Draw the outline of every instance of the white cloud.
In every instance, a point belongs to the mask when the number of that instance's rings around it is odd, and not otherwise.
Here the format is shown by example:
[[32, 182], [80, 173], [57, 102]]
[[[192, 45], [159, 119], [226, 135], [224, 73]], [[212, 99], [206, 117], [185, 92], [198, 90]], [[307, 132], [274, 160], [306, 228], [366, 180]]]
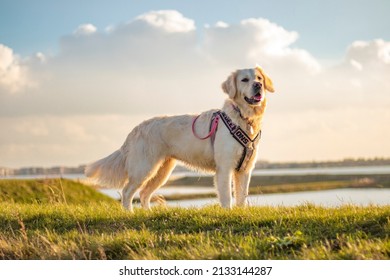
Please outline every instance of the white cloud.
[[[382, 40], [352, 42], [343, 60], [334, 67], [323, 67], [308, 50], [292, 47], [299, 37], [298, 32], [288, 30], [266, 19], [246, 19], [237, 24], [218, 23], [197, 31], [194, 21], [175, 11], [157, 11], [142, 15], [124, 24], [110, 26], [109, 30], [98, 31], [92, 24], [82, 25], [73, 33], [60, 39], [60, 52], [53, 57], [41, 53], [21, 61], [10, 48], [0, 45], [0, 127], [9, 133], [0, 135], [0, 165], [19, 164], [28, 165], [28, 160], [35, 165], [34, 159], [48, 165], [51, 160], [57, 164], [85, 163], [118, 148], [131, 128], [145, 118], [161, 114], [176, 114], [201, 111], [220, 107], [225, 97], [220, 88], [221, 83], [234, 69], [252, 67], [258, 62], [273, 78], [277, 94], [271, 95], [265, 123], [263, 150], [260, 158], [283, 160], [327, 158], [335, 158], [345, 156], [382, 156], [390, 156], [390, 134], [377, 138], [375, 148], [371, 144], [385, 126], [381, 121], [390, 121], [387, 112], [390, 105], [390, 81], [389, 42]], [[369, 134], [354, 128], [369, 126]], [[307, 153], [300, 153], [299, 148], [303, 145], [309, 147]], [[359, 136], [359, 141], [348, 146], [342, 143], [352, 142]], [[36, 86], [26, 89], [33, 79]], [[37, 155], [49, 152], [46, 159]], [[196, 32], [203, 32], [202, 37]]]
[[374, 67], [379, 65], [383, 66], [385, 65], [390, 66], [390, 42], [387, 42], [381, 39], [377, 39], [369, 42], [365, 41], [356, 41], [352, 43], [347, 52], [347, 59], [355, 61], [359, 63], [364, 66], [372, 66]]
[[[253, 67], [257, 62], [272, 74], [277, 73], [275, 80], [287, 80], [298, 73], [311, 74], [319, 69], [318, 63], [306, 50], [288, 47], [299, 38], [296, 32], [286, 30], [280, 26], [265, 19], [249, 19], [235, 25], [230, 25], [220, 22], [215, 27], [204, 29], [204, 40], [200, 41], [195, 31], [195, 23], [176, 11], [157, 11], [142, 15], [127, 23], [110, 28], [110, 32], [98, 32], [92, 24], [81, 25], [74, 34], [61, 38], [61, 50], [59, 54], [50, 58], [41, 54], [30, 67], [40, 85], [38, 89], [30, 91], [22, 100], [6, 98], [6, 102], [12, 105], [2, 109], [0, 114], [7, 115], [30, 114], [64, 114], [119, 113], [123, 114], [136, 113], [180, 113], [204, 110], [208, 106], [219, 107], [224, 97], [220, 89], [220, 84], [232, 70], [242, 67]], [[91, 36], [80, 36], [87, 33]], [[204, 103], [204, 98], [210, 101]]]
[[183, 32], [187, 32], [195, 30], [195, 24], [193, 20], [186, 18], [180, 13], [174, 10], [166, 10], [162, 11], [155, 11], [144, 14], [136, 18], [137, 20], [144, 21], [149, 24], [170, 33]]
[[74, 34], [78, 36], [89, 35], [93, 34], [97, 32], [97, 28], [94, 25], [90, 24], [83, 24], [79, 26], [78, 27], [74, 32]]
[[253, 47], [264, 50], [265, 52], [278, 54], [279, 52], [283, 52], [284, 49], [288, 47], [298, 39], [298, 33], [294, 31], [287, 31], [282, 27], [263, 18], [257, 19], [252, 18], [241, 21], [241, 27], [250, 30], [254, 36], [255, 40], [259, 45]]
[[215, 27], [222, 28], [228, 28], [229, 26], [229, 24], [225, 22], [221, 21], [218, 21], [215, 25]]
[[0, 96], [2, 92], [15, 93], [25, 88], [29, 83], [27, 76], [27, 69], [23, 66], [18, 57], [14, 54], [12, 49], [4, 45], [0, 44]]
[[288, 31], [282, 27], [265, 19], [261, 18], [257, 19], [252, 18], [243, 20], [238, 24], [229, 26], [222, 23], [217, 23], [215, 27], [210, 27], [205, 30], [205, 36], [204, 47], [205, 51], [213, 61], [220, 64], [235, 65], [251, 65], [256, 62], [262, 65], [267, 69], [282, 71], [285, 73], [290, 72], [303, 71], [309, 74], [317, 73], [321, 68], [317, 60], [306, 51], [302, 49], [291, 48], [290, 46], [298, 39], [298, 33], [294, 31]]
[[363, 68], [362, 64], [353, 59], [349, 59], [351, 60], [349, 61], [352, 67], [353, 66], [356, 70], [361, 71], [363, 70]]

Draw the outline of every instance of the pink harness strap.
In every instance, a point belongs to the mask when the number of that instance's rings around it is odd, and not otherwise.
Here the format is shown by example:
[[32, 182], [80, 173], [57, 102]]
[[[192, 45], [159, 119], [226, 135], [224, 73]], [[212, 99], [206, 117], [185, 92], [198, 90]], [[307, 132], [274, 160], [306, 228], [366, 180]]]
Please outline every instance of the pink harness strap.
[[217, 114], [212, 121], [210, 130], [209, 134], [204, 137], [199, 137], [195, 131], [195, 124], [197, 120], [200, 116], [201, 115], [199, 115], [193, 119], [192, 126], [192, 131], [195, 137], [201, 140], [204, 140], [208, 138], [213, 136], [215, 133], [217, 129], [219, 120], [219, 115]]

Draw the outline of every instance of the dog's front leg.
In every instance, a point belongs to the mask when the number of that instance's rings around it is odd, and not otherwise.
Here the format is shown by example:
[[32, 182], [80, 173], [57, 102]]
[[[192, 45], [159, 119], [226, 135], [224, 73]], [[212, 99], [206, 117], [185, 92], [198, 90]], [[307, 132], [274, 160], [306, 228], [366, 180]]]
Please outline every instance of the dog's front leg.
[[232, 193], [231, 189], [232, 181], [232, 170], [231, 170], [227, 168], [218, 168], [216, 174], [215, 179], [215, 183], [218, 193], [219, 200], [222, 207], [225, 208], [231, 209], [232, 207]]
[[246, 206], [249, 187], [249, 184], [251, 176], [251, 171], [247, 171], [249, 172], [235, 172], [234, 177], [234, 191], [236, 203], [237, 206]]

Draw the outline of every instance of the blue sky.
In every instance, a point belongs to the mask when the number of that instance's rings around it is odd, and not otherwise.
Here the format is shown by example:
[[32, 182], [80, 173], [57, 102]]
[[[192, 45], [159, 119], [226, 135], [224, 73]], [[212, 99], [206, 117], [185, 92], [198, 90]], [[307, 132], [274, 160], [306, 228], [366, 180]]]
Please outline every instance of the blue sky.
[[144, 120], [162, 114], [197, 114], [212, 108], [220, 108], [226, 96], [222, 93], [221, 84], [232, 71], [260, 64], [274, 82], [276, 93], [268, 95], [268, 105], [263, 128], [260, 159], [274, 161], [306, 161], [366, 157], [390, 157], [390, 34], [390, 0], [270, 1], [253, 0], [230, 1], [179, 1], [175, 0], [161, 1], [48, 1], [0, 0], [0, 141], [0, 166], [16, 167], [27, 166], [76, 165], [93, 161], [119, 148], [132, 128]]
[[173, 9], [196, 21], [197, 29], [201, 30], [205, 24], [213, 24], [218, 21], [222, 21], [232, 24], [239, 22], [243, 19], [264, 17], [288, 29], [298, 31], [301, 36], [295, 45], [306, 49], [321, 59], [328, 59], [341, 58], [350, 42], [356, 40], [370, 40], [378, 38], [390, 40], [390, 18], [388, 14], [390, 10], [390, 1], [384, 0], [331, 0], [327, 1], [309, 0], [288, 1], [282, 0], [263, 1], [259, 0], [225, 1], [227, 0], [199, 1], [170, 0], [164, 1], [147, 1], [121, 0], [107, 1], [71, 0], [63, 1], [41, 0], [34, 1], [16, 0], [0, 0], [0, 42], [13, 48], [15, 52], [25, 56], [36, 52], [55, 53], [58, 48], [58, 40], [63, 36], [70, 33], [78, 26], [83, 23], [92, 23], [101, 30], [110, 25], [128, 21], [136, 16], [152, 10], [160, 10]]

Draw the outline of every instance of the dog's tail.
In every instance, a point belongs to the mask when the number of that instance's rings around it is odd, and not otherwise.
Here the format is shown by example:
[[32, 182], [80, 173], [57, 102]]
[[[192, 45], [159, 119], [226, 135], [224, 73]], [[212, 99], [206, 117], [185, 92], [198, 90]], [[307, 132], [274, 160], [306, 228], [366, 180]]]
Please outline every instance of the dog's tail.
[[113, 188], [122, 188], [128, 179], [128, 174], [126, 170], [126, 157], [120, 149], [110, 155], [86, 166], [85, 171], [85, 175], [100, 184], [106, 187]]

